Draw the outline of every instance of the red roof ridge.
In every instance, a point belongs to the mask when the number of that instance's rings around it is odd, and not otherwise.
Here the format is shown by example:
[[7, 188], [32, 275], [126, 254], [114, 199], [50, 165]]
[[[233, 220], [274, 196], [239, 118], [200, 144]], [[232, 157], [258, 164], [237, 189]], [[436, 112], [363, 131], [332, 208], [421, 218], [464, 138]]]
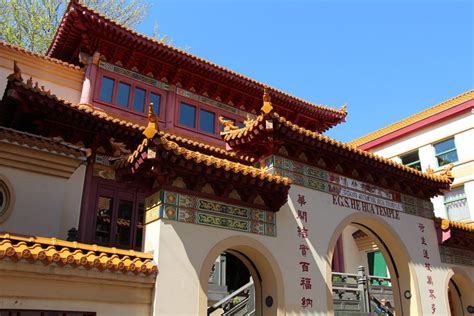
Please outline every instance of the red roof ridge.
[[245, 80], [262, 88], [266, 88], [276, 93], [294, 100], [307, 106], [323, 111], [331, 112], [340, 116], [341, 121], [346, 117], [347, 113], [346, 109], [344, 106], [339, 110], [329, 106], [312, 103], [272, 87], [270, 87], [256, 80], [224, 67], [185, 51], [143, 34], [122, 25], [110, 18], [80, 2], [81, 1], [71, 0], [65, 14], [53, 39], [48, 50], [47, 55], [50, 56], [54, 51], [57, 38], [62, 32], [61, 26], [66, 18], [72, 6], [75, 5], [87, 10], [117, 27], [138, 37], [146, 41], [148, 41], [166, 48], [174, 52], [195, 60], [239, 78]]

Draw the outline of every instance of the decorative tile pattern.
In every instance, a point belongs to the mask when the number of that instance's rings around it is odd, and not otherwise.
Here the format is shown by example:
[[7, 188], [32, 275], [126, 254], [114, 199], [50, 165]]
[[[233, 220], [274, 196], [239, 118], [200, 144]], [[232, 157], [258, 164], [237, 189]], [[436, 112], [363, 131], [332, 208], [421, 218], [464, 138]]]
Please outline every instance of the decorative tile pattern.
[[252, 114], [221, 102], [202, 96], [181, 88], [177, 87], [176, 92], [177, 94], [197, 101], [211, 106], [240, 116], [245, 117], [248, 115], [252, 118], [255, 118], [255, 115]]
[[409, 214], [430, 218], [434, 218], [433, 207], [430, 201], [420, 199], [400, 193], [396, 191], [384, 189], [377, 186], [353, 179], [331, 172], [278, 156], [270, 156], [264, 161], [268, 172], [276, 174], [290, 178], [294, 184], [320, 191], [347, 197], [380, 206], [380, 207], [389, 208]]
[[133, 71], [125, 69], [116, 65], [111, 64], [103, 61], [99, 61], [99, 67], [106, 70], [119, 74], [138, 81], [166, 90], [170, 90], [171, 89], [170, 85], [150, 77], [145, 76]]
[[262, 210], [233, 205], [189, 195], [167, 191], [160, 191], [146, 199], [145, 204], [146, 213], [145, 216], [147, 224], [152, 222], [160, 218], [183, 222], [216, 227], [269, 236], [276, 236], [276, 218], [274, 213]]
[[441, 261], [445, 263], [454, 264], [474, 266], [474, 251], [464, 250], [446, 246], [441, 246], [440, 244], [439, 249], [440, 249]]

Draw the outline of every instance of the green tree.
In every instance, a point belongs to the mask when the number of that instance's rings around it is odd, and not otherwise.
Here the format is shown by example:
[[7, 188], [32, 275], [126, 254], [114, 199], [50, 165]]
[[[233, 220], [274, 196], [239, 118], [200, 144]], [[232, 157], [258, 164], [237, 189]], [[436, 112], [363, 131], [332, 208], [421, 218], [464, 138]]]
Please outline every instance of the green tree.
[[[0, 0], [0, 39], [16, 45], [24, 47], [32, 51], [42, 53], [46, 52], [67, 7], [69, 2], [68, 0]], [[93, 9], [127, 27], [133, 27], [142, 22], [151, 6], [151, 4], [145, 0], [82, 0], [81, 2]], [[165, 41], [165, 38], [157, 38]]]

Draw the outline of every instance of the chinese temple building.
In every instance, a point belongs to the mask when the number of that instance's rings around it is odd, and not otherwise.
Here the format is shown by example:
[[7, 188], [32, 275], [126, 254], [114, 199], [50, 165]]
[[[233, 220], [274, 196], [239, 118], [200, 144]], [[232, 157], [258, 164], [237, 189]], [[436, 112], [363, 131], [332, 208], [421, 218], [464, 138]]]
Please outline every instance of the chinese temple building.
[[382, 312], [388, 315], [467, 315], [474, 312], [474, 225], [436, 217], [430, 199], [448, 193], [453, 180], [449, 167], [435, 172], [424, 172], [325, 136], [324, 132], [346, 120], [346, 107], [336, 108], [310, 103], [131, 30], [76, 1], [71, 1], [45, 56], [0, 41], [0, 88], [3, 92], [0, 109], [0, 315], [210, 315], [368, 315]]

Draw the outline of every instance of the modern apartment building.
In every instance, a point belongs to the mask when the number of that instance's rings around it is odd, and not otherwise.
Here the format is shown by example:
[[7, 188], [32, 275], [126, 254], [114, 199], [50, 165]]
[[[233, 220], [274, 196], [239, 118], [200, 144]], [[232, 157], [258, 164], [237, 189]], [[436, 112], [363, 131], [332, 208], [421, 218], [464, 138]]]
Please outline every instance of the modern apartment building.
[[471, 90], [443, 102], [369, 134], [354, 140], [350, 144], [396, 161], [419, 170], [436, 174], [440, 174], [448, 167], [454, 178], [450, 192], [432, 199], [436, 216], [456, 221], [473, 222], [474, 216], [474, 90]]

